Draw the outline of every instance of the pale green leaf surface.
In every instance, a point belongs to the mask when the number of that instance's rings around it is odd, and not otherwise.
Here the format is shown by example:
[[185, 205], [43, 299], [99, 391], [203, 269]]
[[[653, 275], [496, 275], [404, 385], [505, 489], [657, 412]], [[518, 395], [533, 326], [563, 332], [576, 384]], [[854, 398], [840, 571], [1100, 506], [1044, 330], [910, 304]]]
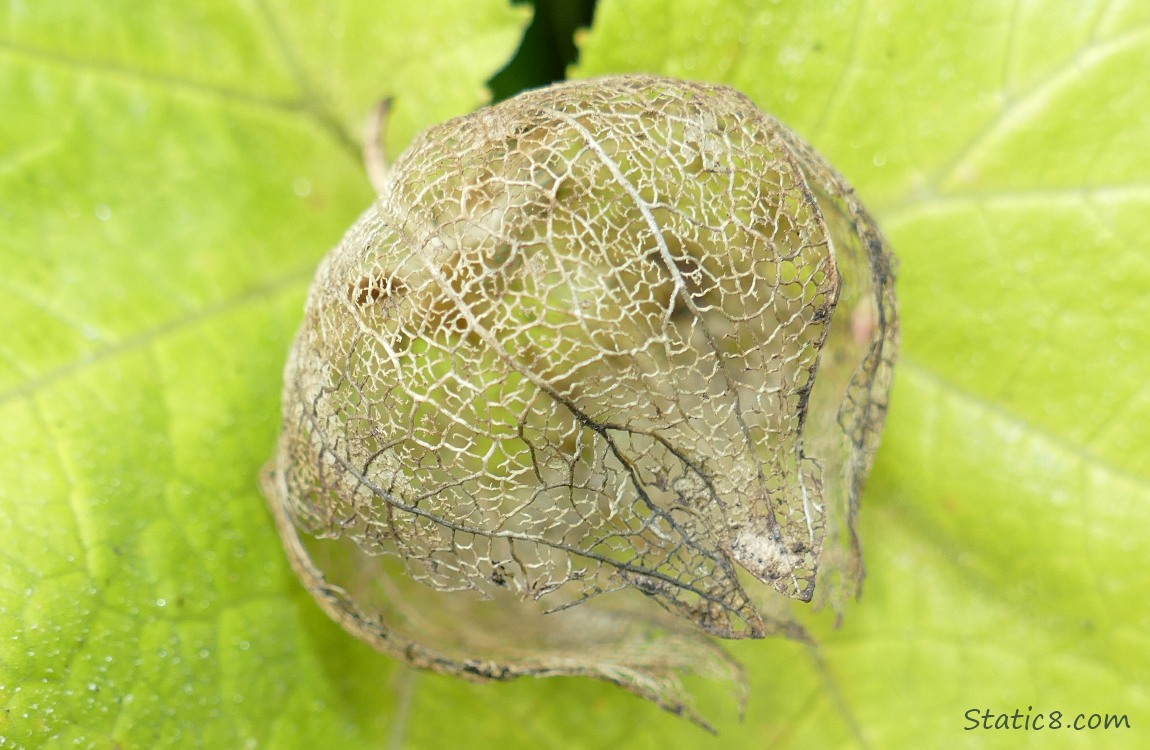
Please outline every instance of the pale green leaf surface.
[[0, 748], [380, 747], [388, 743], [397, 710], [391, 662], [349, 638], [322, 615], [290, 574], [256, 483], [258, 468], [270, 455], [276, 431], [281, 369], [314, 266], [372, 197], [357, 154], [360, 122], [380, 96], [396, 95], [393, 140], [403, 144], [419, 129], [483, 103], [483, 81], [509, 58], [527, 17], [499, 1], [439, 3], [437, 13], [391, 12], [376, 5], [313, 3], [306, 12], [286, 3], [12, 3], [0, 12], [0, 446]]
[[[498, 1], [377, 6], [279, 3], [9, 4], [0, 19], [0, 623], [0, 747], [543, 747], [547, 748], [1146, 747], [1150, 713], [1150, 580], [1141, 571], [1150, 556], [1150, 332], [1150, 117], [1150, 11], [1145, 3], [694, 2], [603, 1], [583, 46], [582, 76], [638, 69], [733, 83], [806, 136], [849, 178], [878, 216], [899, 255], [904, 347], [885, 444], [865, 498], [862, 529], [869, 571], [865, 595], [835, 631], [826, 612], [811, 618], [818, 650], [779, 640], [734, 644], [753, 685], [745, 722], [738, 723], [724, 687], [695, 682], [718, 739], [610, 686], [572, 678], [480, 686], [436, 675], [411, 676], [329, 624], [289, 573], [254, 479], [275, 438], [280, 370], [314, 264], [371, 198], [354, 150], [361, 117], [380, 95], [397, 96], [390, 146], [394, 154], [419, 128], [480, 104], [483, 82], [514, 50], [524, 18]], [[1003, 712], [1126, 712], [1135, 728], [1116, 732], [963, 732], [963, 712], [976, 706]]]
[[[732, 83], [805, 136], [846, 175], [873, 209], [900, 259], [899, 286], [904, 343], [883, 450], [864, 499], [863, 532], [869, 572], [865, 595], [838, 630], [819, 629], [821, 667], [754, 643], [739, 647], [756, 678], [749, 726], [729, 733], [777, 737], [777, 747], [1144, 747], [1150, 736], [1150, 580], [1143, 572], [1150, 553], [1150, 252], [1150, 78], [1150, 15], [1144, 2], [915, 4], [903, 2], [806, 3], [713, 2], [690, 13], [668, 14], [665, 3], [605, 1], [584, 44], [580, 77], [632, 69]], [[1128, 713], [1132, 731], [963, 731], [968, 707], [1010, 712]], [[788, 693], [814, 690], [809, 701], [798, 704]]]

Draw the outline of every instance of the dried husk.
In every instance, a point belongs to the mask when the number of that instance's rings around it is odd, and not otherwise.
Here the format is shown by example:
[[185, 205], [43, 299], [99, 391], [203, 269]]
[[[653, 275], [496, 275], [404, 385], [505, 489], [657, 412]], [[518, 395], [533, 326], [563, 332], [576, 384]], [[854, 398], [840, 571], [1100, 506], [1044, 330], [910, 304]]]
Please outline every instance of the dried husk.
[[740, 669], [710, 637], [805, 636], [790, 614], [791, 601], [816, 601], [839, 609], [859, 591], [863, 570], [856, 528], [859, 495], [881, 435], [898, 338], [891, 255], [877, 226], [844, 181], [807, 144], [732, 88], [648, 76], [622, 76], [554, 85], [429, 129], [397, 160], [379, 197], [319, 266], [285, 371], [283, 431], [263, 484], [293, 566], [321, 605], [355, 635], [417, 666], [483, 680], [527, 675], [585, 675], [611, 681], [701, 723], [678, 677], [685, 671], [742, 680]]

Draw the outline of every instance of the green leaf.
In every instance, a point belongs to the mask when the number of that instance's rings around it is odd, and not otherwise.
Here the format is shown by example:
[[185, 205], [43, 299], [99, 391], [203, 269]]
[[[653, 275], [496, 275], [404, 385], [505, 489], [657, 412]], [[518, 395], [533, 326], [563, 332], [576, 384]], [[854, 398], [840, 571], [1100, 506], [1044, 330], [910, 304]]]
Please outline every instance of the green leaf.
[[[277, 432], [280, 371], [314, 265], [372, 197], [356, 153], [360, 119], [380, 96], [397, 96], [388, 149], [396, 154], [418, 129], [481, 104], [483, 83], [513, 52], [526, 17], [500, 1], [341, 5], [120, 3], [11, 3], [0, 14], [0, 575], [0, 747], [630, 747], [1144, 747], [1150, 710], [1150, 535], [1150, 331], [1150, 117], [1150, 7], [1141, 2], [802, 2], [602, 0], [583, 45], [579, 76], [638, 70], [732, 83], [805, 136], [860, 190], [899, 254], [904, 344], [885, 442], [863, 503], [862, 528], [869, 573], [865, 594], [836, 631], [826, 612], [810, 617], [817, 648], [779, 640], [732, 644], [753, 683], [746, 721], [737, 721], [724, 686], [694, 682], [718, 739], [611, 686], [574, 678], [481, 685], [403, 670], [330, 624], [290, 573], [255, 480]], [[1130, 730], [964, 731], [967, 709], [1028, 713], [1127, 713]]]
[[307, 10], [272, 1], [251, 3], [13, 3], [0, 13], [0, 462], [0, 747], [381, 747], [392, 733], [394, 664], [351, 639], [323, 616], [291, 575], [257, 486], [257, 469], [270, 457], [278, 424], [280, 373], [315, 264], [373, 197], [357, 156], [360, 122], [379, 97], [396, 96], [390, 141], [395, 154], [418, 129], [477, 107], [487, 98], [483, 83], [513, 52], [528, 14], [498, 1], [403, 5], [313, 3]]
[[[863, 538], [868, 564], [867, 590], [839, 629], [821, 628], [818, 647], [804, 657], [773, 645], [739, 644], [755, 684], [746, 725], [720, 726], [724, 739], [774, 737], [773, 747], [1143, 747], [1150, 709], [1150, 580], [1143, 571], [1150, 554], [1150, 332], [1150, 116], [1150, 8], [1139, 3], [979, 2], [969, 4], [716, 2], [692, 13], [667, 14], [665, 3], [604, 1], [583, 47], [579, 77], [636, 69], [731, 83], [800, 132], [839, 168], [876, 214], [898, 255], [903, 347], [884, 445], [864, 498]], [[1132, 731], [964, 731], [968, 708], [1004, 713], [1128, 714]], [[670, 728], [659, 744], [677, 747]]]

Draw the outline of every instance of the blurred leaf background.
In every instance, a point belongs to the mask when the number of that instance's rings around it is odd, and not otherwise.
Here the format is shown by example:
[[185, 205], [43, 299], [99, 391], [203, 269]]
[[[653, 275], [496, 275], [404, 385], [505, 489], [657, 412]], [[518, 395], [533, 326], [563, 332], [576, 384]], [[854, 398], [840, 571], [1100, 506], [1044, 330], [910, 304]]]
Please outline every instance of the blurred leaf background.
[[[495, 0], [447, 0], [433, 4], [261, 0], [204, 3], [8, 2], [0, 22], [0, 748], [151, 748], [442, 747], [655, 748], [1148, 747], [1150, 737], [1150, 250], [1150, 6], [1140, 0], [918, 3], [905, 0], [810, 2], [608, 0], [525, 5]], [[482, 686], [401, 669], [328, 623], [290, 573], [254, 479], [277, 434], [280, 371], [314, 265], [372, 198], [357, 155], [361, 118], [383, 94], [397, 98], [388, 147], [396, 155], [419, 129], [548, 80], [637, 70], [734, 84], [809, 140], [851, 181], [878, 217], [899, 256], [904, 345], [884, 445], [864, 498], [863, 533], [869, 572], [865, 594], [837, 630], [826, 613], [810, 616], [817, 647], [778, 641], [733, 643], [753, 685], [746, 719], [739, 723], [722, 686], [694, 683], [721, 733], [717, 739], [610, 686], [574, 678]], [[966, 711], [1128, 715], [1130, 730], [966, 731]]]

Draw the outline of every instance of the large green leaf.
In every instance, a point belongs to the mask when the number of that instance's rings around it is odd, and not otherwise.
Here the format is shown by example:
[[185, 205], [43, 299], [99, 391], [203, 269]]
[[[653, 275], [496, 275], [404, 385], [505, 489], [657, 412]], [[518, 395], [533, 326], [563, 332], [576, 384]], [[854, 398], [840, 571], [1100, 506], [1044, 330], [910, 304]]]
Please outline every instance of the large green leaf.
[[[825, 627], [806, 658], [777, 647], [740, 647], [756, 682], [748, 722], [723, 736], [778, 737], [777, 746], [1146, 747], [1150, 741], [1150, 579], [1144, 570], [1150, 555], [1150, 249], [1150, 9], [1145, 3], [983, 2], [955, 4], [713, 2], [690, 13], [669, 14], [663, 1], [605, 2], [583, 47], [582, 76], [637, 69], [732, 83], [795, 128], [839, 167], [876, 213], [901, 261], [899, 282], [904, 344], [884, 446], [864, 500], [863, 531], [869, 574], [865, 595], [838, 632]], [[964, 730], [969, 708], [1002, 712], [1127, 713], [1133, 729], [1113, 732]]]
[[[499, 1], [377, 4], [137, 3], [9, 3], [0, 18], [0, 747], [661, 747], [1144, 747], [1150, 708], [1150, 472], [1150, 169], [1150, 6], [1142, 2], [949, 3], [602, 0], [578, 75], [640, 70], [734, 83], [806, 136], [847, 176], [878, 215], [899, 256], [904, 345], [885, 444], [864, 501], [863, 526], [869, 573], [865, 595], [836, 631], [825, 613], [811, 617], [817, 648], [779, 640], [734, 644], [753, 684], [746, 721], [736, 720], [723, 687], [698, 683], [703, 708], [721, 730], [718, 740], [608, 685], [573, 679], [482, 685], [404, 671], [330, 624], [292, 578], [254, 480], [277, 431], [280, 370], [314, 264], [371, 198], [354, 150], [361, 116], [381, 94], [396, 95], [392, 153], [420, 127], [477, 106], [484, 81], [512, 52], [525, 17]], [[968, 708], [1028, 712], [1129, 714], [1131, 730], [964, 731]]]
[[393, 730], [392, 665], [327, 622], [288, 571], [255, 477], [274, 446], [282, 364], [315, 264], [373, 197], [356, 154], [361, 118], [382, 95], [396, 95], [391, 143], [405, 144], [416, 130], [482, 104], [485, 80], [512, 54], [528, 14], [499, 0], [427, 4], [315, 3], [132, 3], [115, 3], [12, 3], [0, 12], [0, 550], [0, 747], [380, 747]]

